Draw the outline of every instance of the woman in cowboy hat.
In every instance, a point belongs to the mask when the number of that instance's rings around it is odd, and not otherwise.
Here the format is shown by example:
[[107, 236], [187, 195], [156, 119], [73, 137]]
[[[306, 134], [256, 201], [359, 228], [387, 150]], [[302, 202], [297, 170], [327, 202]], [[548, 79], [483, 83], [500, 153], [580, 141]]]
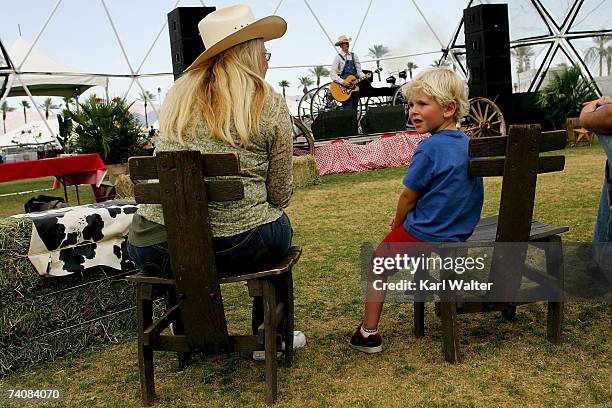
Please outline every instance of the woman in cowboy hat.
[[[354, 53], [349, 51], [349, 43], [352, 39], [342, 34], [334, 45], [340, 47], [341, 52], [337, 53], [331, 65], [330, 76], [331, 80], [345, 86], [349, 86], [349, 82], [344, 80], [350, 75], [358, 77], [360, 81], [366, 78], [366, 75], [362, 71], [360, 62], [358, 56]], [[349, 99], [342, 103], [344, 109], [357, 109], [359, 96], [357, 92], [354, 92]]]
[[[209, 203], [210, 220], [218, 272], [223, 275], [264, 268], [282, 259], [290, 247], [292, 236], [291, 222], [282, 209], [288, 206], [292, 193], [292, 124], [290, 114], [283, 98], [264, 80], [270, 56], [263, 42], [281, 37], [286, 31], [286, 21], [279, 16], [270, 16], [257, 20], [247, 5], [235, 5], [212, 12], [199, 22], [198, 28], [206, 49], [187, 69], [170, 90], [163, 103], [160, 114], [160, 135], [156, 151], [198, 150], [203, 153], [220, 152], [234, 152], [239, 155], [242, 181], [244, 185], [244, 198], [239, 201]], [[141, 205], [133, 219], [128, 238], [128, 252], [135, 262], [146, 273], [172, 277], [169, 267], [163, 213], [160, 205]], [[254, 307], [253, 323], [254, 331], [263, 319], [263, 307]]]

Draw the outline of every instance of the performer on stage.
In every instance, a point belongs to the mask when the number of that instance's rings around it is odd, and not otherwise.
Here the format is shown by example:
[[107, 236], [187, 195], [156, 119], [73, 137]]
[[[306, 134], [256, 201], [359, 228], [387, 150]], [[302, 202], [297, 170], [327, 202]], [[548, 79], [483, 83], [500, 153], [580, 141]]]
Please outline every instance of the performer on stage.
[[[345, 86], [351, 85], [344, 79], [350, 75], [353, 75], [359, 78], [360, 81], [366, 78], [366, 75], [362, 71], [358, 56], [354, 53], [349, 51], [349, 43], [352, 39], [342, 34], [334, 45], [340, 47], [341, 51], [335, 56], [331, 67], [330, 74], [331, 80]], [[342, 104], [344, 109], [357, 109], [359, 96], [358, 92], [354, 92], [349, 99]]]

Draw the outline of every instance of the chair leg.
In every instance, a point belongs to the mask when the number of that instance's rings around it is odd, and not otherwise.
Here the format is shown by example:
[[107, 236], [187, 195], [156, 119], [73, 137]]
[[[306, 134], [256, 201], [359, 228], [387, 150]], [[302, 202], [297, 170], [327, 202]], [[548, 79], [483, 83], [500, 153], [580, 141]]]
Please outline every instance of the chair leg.
[[290, 367], [292, 366], [293, 358], [293, 354], [294, 310], [293, 285], [292, 273], [290, 270], [285, 276], [284, 286], [286, 315], [284, 328], [285, 348], [284, 356], [285, 358], [285, 366]]
[[265, 369], [266, 391], [266, 404], [271, 405], [275, 403], [277, 392], [277, 356], [276, 327], [275, 316], [276, 302], [275, 285], [267, 279], [263, 279], [262, 281], [264, 316], [265, 344]]
[[424, 328], [425, 321], [424, 323], [425, 313], [425, 302], [414, 302], [414, 334], [416, 338], [420, 338], [424, 337]]
[[447, 362], [454, 363], [459, 362], [460, 358], [459, 357], [457, 327], [457, 323], [456, 302], [440, 302], [440, 314], [442, 326], [443, 342], [443, 351]]
[[153, 349], [149, 346], [144, 346], [144, 331], [152, 322], [152, 301], [143, 297], [144, 285], [137, 285], [137, 300], [138, 340], [138, 350], [141, 396], [141, 405], [147, 407], [152, 405], [155, 399], [154, 371], [153, 358]]
[[504, 319], [512, 322], [516, 320], [516, 306], [513, 305], [506, 309], [501, 311], [501, 314]]
[[[564, 272], [563, 251], [561, 243], [561, 237], [557, 235], [549, 237], [549, 247], [546, 251], [546, 263], [547, 273], [557, 278], [559, 291], [558, 296], [562, 296], [562, 292], [564, 285]], [[554, 344], [560, 344], [562, 340], [562, 330], [563, 320], [564, 302], [556, 302], [548, 301], [547, 326], [547, 340]]]

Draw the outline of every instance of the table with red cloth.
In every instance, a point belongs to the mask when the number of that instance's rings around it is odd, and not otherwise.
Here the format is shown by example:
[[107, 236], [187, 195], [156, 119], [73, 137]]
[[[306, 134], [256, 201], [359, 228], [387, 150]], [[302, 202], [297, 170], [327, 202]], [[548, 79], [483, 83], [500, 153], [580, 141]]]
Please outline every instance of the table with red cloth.
[[[365, 144], [354, 143], [350, 140], [335, 140], [315, 145], [314, 152], [320, 175], [348, 172], [357, 172], [380, 168], [404, 166], [409, 164], [419, 142], [430, 135], [421, 135], [415, 132], [398, 132], [383, 135]], [[294, 155], [308, 154], [308, 150], [300, 149], [294, 149]]]
[[85, 184], [91, 184], [99, 187], [107, 173], [106, 166], [97, 153], [63, 157], [42, 159], [0, 164], [0, 182], [5, 182], [45, 177], [50, 176], [55, 176], [53, 187], [55, 190], [61, 186]]

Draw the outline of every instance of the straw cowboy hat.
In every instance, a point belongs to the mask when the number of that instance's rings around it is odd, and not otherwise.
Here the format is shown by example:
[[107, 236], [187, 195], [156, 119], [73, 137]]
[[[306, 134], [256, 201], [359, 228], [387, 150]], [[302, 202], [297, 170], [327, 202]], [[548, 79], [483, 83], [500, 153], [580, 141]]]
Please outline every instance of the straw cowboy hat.
[[285, 20], [278, 16], [269, 16], [256, 20], [249, 6], [239, 4], [217, 10], [209, 14], [200, 21], [198, 25], [199, 32], [206, 49], [197, 58], [186, 70], [187, 71], [194, 68], [213, 57], [234, 46], [250, 40], [261, 38], [266, 41], [282, 37], [286, 33], [287, 25]]
[[340, 35], [342, 36], [339, 36], [335, 44], [335, 46], [339, 46], [343, 43], [348, 43], [353, 39], [344, 35]]

